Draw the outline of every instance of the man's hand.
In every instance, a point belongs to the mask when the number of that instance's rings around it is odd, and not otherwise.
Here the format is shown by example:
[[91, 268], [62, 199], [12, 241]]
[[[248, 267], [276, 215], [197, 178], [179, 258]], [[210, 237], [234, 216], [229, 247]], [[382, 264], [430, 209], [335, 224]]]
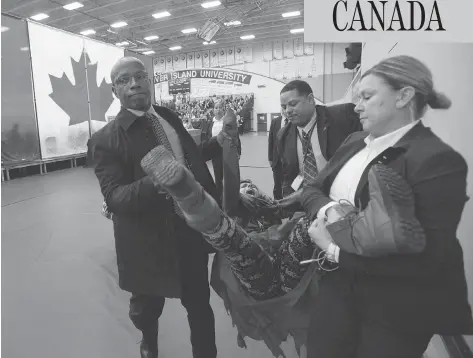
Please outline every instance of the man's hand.
[[317, 218], [311, 225], [308, 230], [308, 232], [312, 242], [316, 244], [321, 250], [327, 250], [329, 246], [333, 241], [331, 236], [326, 227], [327, 223], [324, 218]]

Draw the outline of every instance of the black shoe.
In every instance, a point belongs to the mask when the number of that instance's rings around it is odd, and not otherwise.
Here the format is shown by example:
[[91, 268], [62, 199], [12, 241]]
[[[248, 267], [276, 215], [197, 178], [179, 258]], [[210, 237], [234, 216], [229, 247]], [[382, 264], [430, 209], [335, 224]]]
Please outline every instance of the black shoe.
[[140, 354], [141, 358], [158, 358], [158, 353], [157, 346], [155, 347], [150, 347], [150, 345], [144, 340], [142, 340], [140, 346]]
[[140, 344], [140, 350], [141, 358], [158, 358], [158, 343], [157, 339], [159, 327], [158, 322], [154, 328], [148, 329], [142, 331], [143, 335], [143, 338]]

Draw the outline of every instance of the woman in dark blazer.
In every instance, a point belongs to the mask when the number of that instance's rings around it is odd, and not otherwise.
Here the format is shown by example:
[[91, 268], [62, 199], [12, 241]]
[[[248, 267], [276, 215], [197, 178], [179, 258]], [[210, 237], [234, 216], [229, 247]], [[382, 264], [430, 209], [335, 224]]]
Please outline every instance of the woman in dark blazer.
[[[353, 133], [340, 148], [314, 182], [304, 188], [302, 198], [303, 209], [315, 220], [309, 232], [313, 240], [340, 268], [324, 277], [320, 285], [320, 292], [314, 299], [308, 342], [308, 358], [421, 358], [434, 334], [452, 335], [473, 333], [473, 322], [468, 301], [462, 249], [456, 235], [457, 229], [467, 198], [466, 189], [467, 165], [462, 156], [445, 143], [420, 121], [429, 105], [433, 109], [447, 109], [452, 104], [448, 98], [434, 89], [431, 72], [423, 63], [409, 56], [397, 56], [382, 61], [363, 74], [358, 90], [359, 99], [354, 111], [359, 113], [364, 132]], [[339, 200], [347, 200], [362, 210], [368, 203], [367, 173], [372, 166], [379, 163], [392, 168], [408, 182], [413, 191], [415, 200], [415, 214], [426, 234], [426, 248], [419, 254], [395, 254], [369, 258], [344, 251], [333, 242], [324, 225], [338, 219], [337, 209]]]

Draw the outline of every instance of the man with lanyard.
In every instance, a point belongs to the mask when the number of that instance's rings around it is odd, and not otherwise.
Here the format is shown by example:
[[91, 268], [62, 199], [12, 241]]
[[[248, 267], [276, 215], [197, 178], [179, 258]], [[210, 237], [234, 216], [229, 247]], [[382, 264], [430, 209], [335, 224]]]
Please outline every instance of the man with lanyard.
[[350, 103], [329, 106], [317, 105], [312, 89], [306, 81], [294, 80], [285, 85], [281, 91], [280, 96], [281, 107], [289, 122], [278, 134], [278, 152], [281, 159], [282, 169], [282, 189], [283, 199], [278, 202], [281, 206], [291, 212], [301, 209], [299, 199], [303, 184], [314, 180], [317, 175], [324, 167], [343, 142], [351, 133], [362, 130], [358, 116], [354, 111], [354, 105]]

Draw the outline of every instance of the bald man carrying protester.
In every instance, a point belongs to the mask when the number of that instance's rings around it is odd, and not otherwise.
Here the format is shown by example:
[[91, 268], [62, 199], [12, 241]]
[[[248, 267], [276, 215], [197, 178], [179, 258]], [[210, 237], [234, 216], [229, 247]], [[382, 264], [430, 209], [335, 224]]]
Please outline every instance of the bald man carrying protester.
[[131, 293], [129, 317], [137, 328], [142, 331], [143, 337], [140, 348], [141, 358], [158, 358], [158, 320], [163, 310], [165, 298], [180, 298], [183, 305], [187, 309], [194, 358], [215, 358], [217, 354], [215, 342], [215, 325], [213, 312], [209, 302], [210, 294], [208, 278], [208, 255], [211, 250], [199, 233], [191, 229], [182, 218], [182, 214], [171, 197], [155, 187], [151, 180], [141, 169], [140, 161], [150, 150], [160, 144], [165, 146], [174, 156], [192, 172], [196, 179], [210, 195], [217, 199], [216, 188], [205, 162], [221, 154], [222, 149], [216, 136], [205, 141], [198, 147], [175, 112], [164, 107], [151, 105], [150, 78], [142, 62], [134, 57], [123, 57], [115, 64], [111, 72], [113, 92], [119, 99], [122, 107], [115, 119], [93, 135], [90, 141], [89, 149], [92, 153], [94, 167], [107, 208], [113, 220], [120, 288]]

